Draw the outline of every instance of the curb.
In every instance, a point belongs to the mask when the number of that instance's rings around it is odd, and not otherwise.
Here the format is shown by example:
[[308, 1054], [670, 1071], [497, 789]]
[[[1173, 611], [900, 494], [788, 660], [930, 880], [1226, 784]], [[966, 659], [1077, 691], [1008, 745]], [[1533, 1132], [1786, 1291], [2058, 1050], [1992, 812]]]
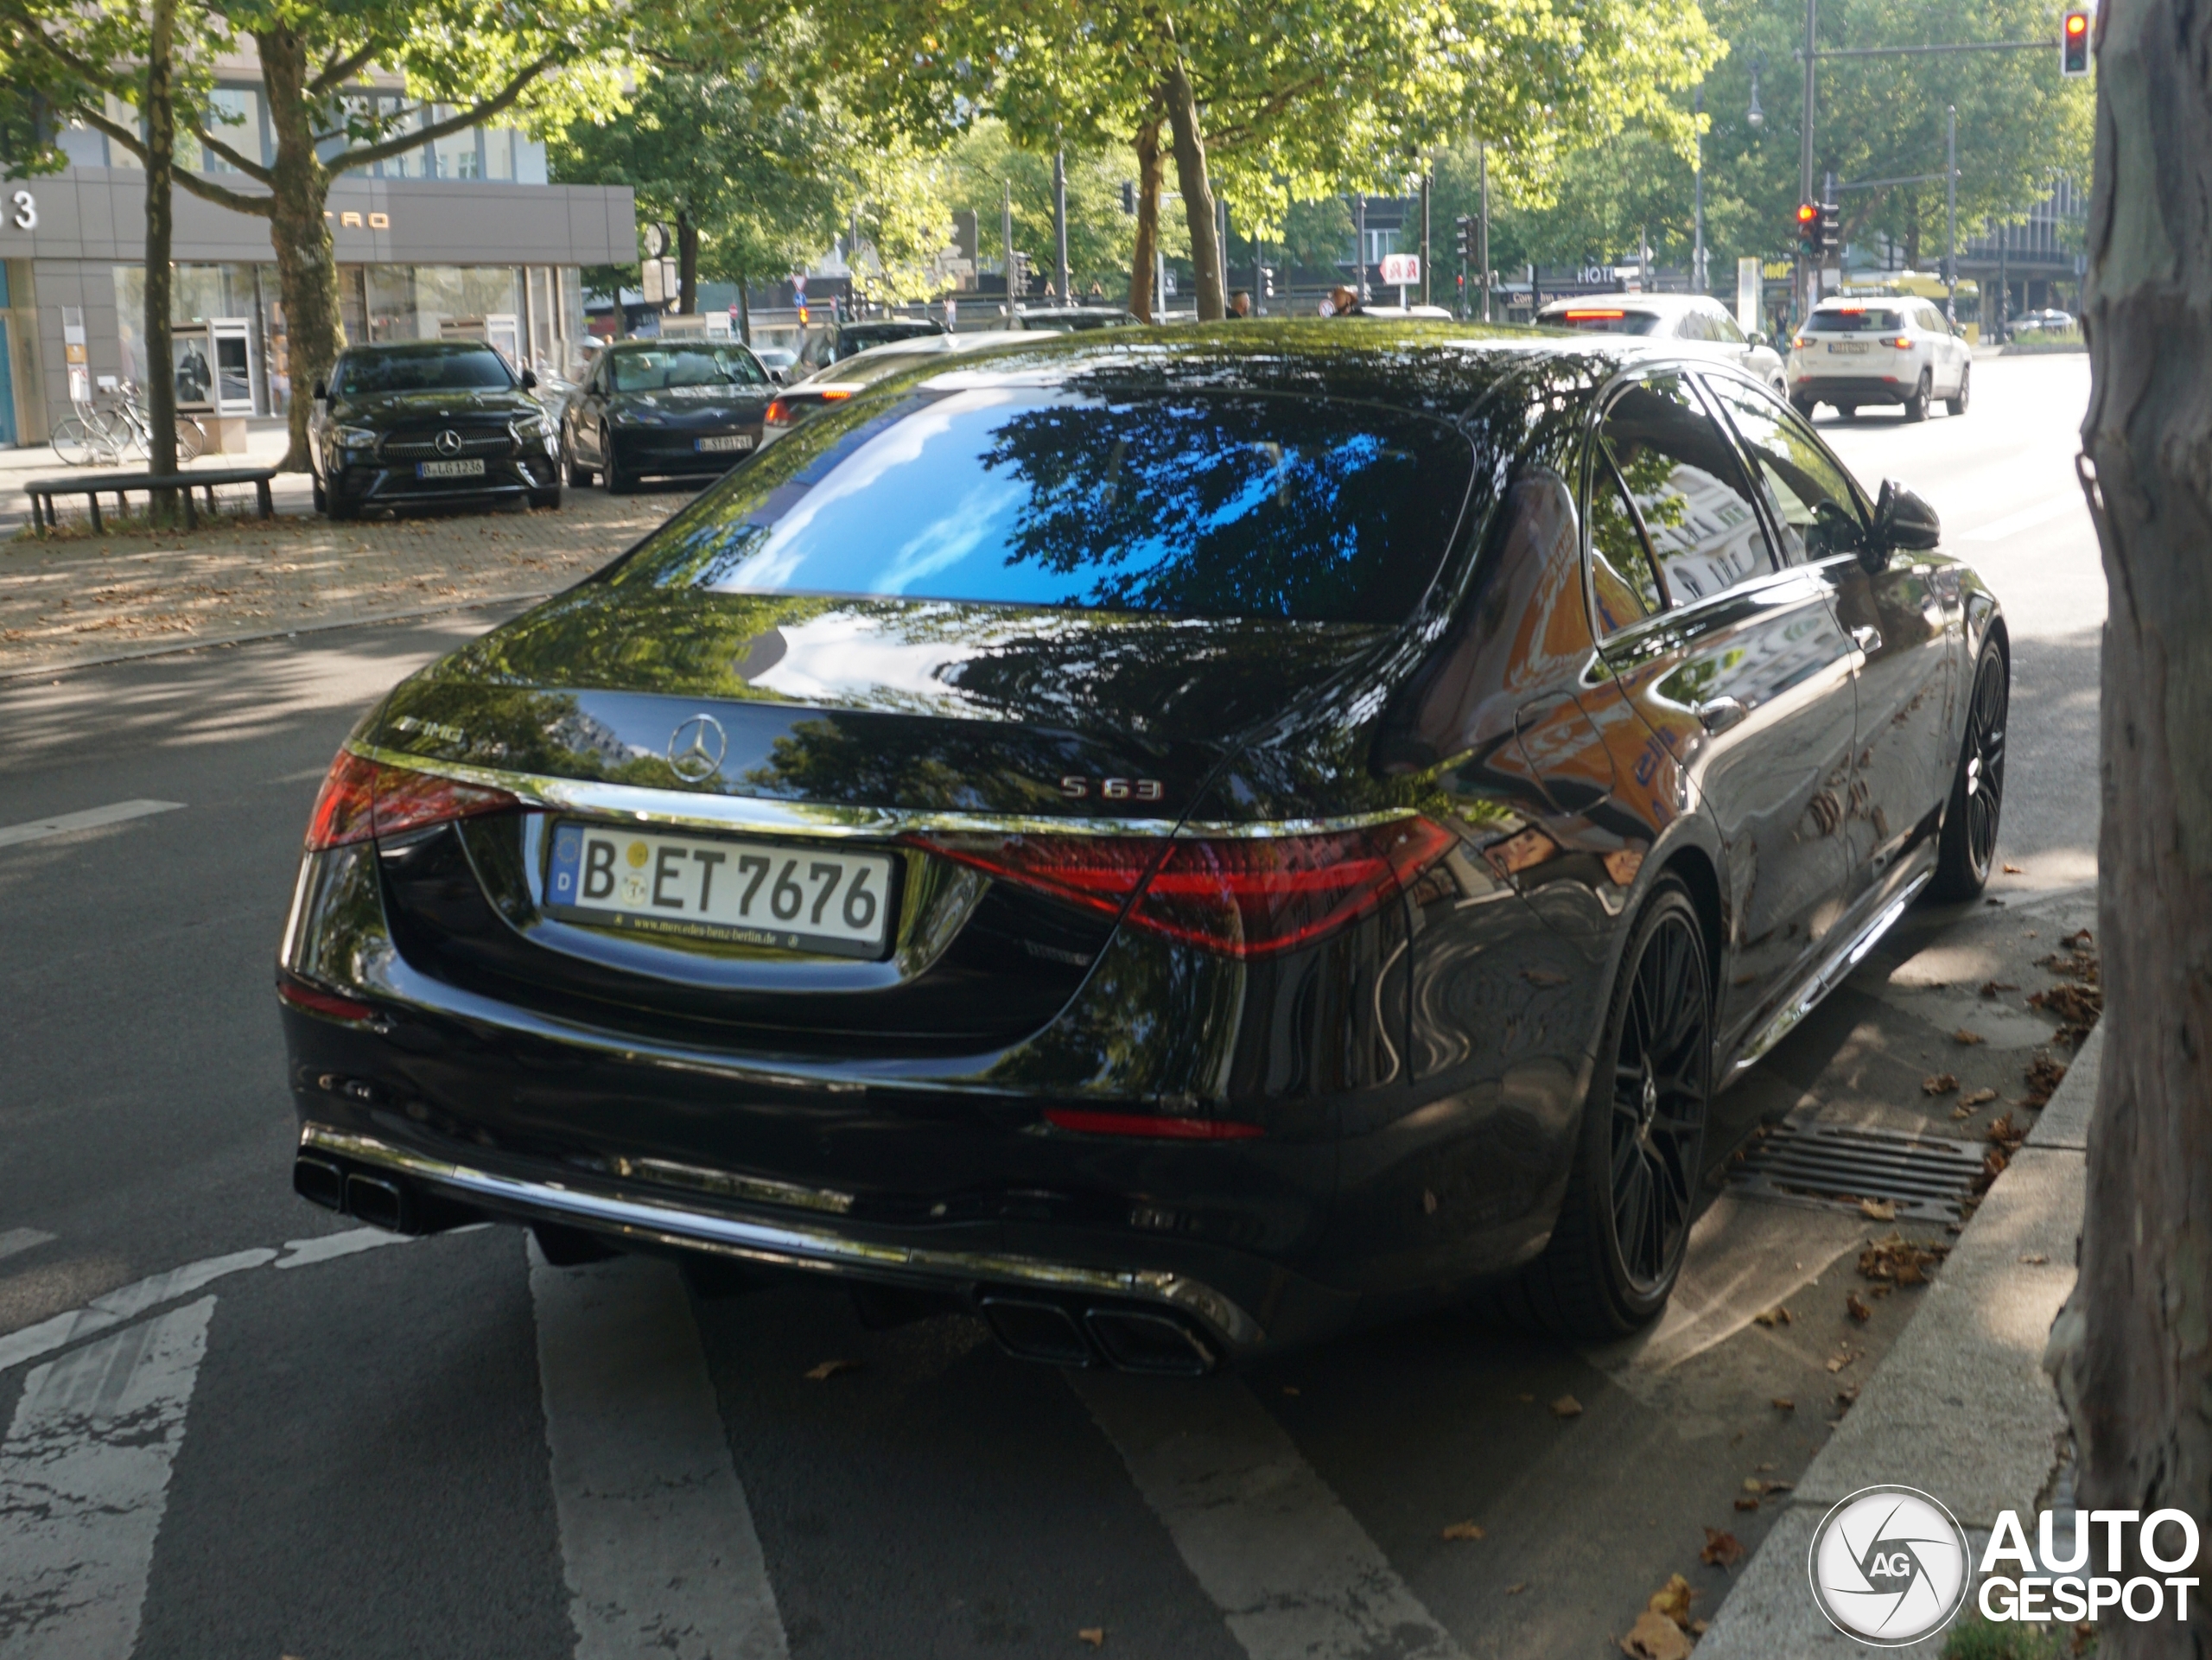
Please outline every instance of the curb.
[[[2031, 1513], [2056, 1464], [2068, 1423], [2041, 1361], [2050, 1327], [2073, 1288], [2086, 1180], [2086, 1134], [2096, 1096], [2104, 1032], [2101, 1022], [2089, 1035], [2018, 1153], [1987, 1193], [1904, 1332], [1863, 1388], [1861, 1396], [1798, 1483], [1782, 1514], [1722, 1603], [1696, 1651], [1699, 1660], [1834, 1660], [1866, 1655], [1866, 1646], [1829, 1625], [1812, 1599], [1805, 1567], [1814, 1530], [1834, 1504], [1865, 1486], [1897, 1483], [1921, 1488], [1943, 1502], [1976, 1539], [1986, 1536], [1999, 1510]], [[1885, 1651], [1933, 1659], [1942, 1650], [1946, 1633]]]

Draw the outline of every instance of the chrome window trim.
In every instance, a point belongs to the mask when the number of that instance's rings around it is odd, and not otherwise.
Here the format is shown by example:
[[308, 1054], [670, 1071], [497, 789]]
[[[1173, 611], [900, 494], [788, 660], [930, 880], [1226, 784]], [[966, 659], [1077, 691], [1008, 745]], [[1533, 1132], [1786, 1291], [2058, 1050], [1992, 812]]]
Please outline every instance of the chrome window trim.
[[1414, 817], [1414, 808], [1394, 808], [1330, 817], [1231, 822], [1116, 817], [1070, 817], [861, 807], [687, 792], [559, 778], [418, 756], [349, 740], [346, 751], [372, 762], [506, 792], [535, 808], [674, 826], [823, 836], [885, 838], [923, 831], [1038, 835], [1142, 836], [1190, 838], [1264, 838], [1347, 831]]
[[594, 1192], [565, 1184], [512, 1178], [418, 1154], [373, 1137], [308, 1122], [302, 1129], [299, 1146], [402, 1174], [439, 1188], [626, 1237], [800, 1269], [949, 1283], [981, 1282], [1156, 1302], [1196, 1316], [1235, 1345], [1249, 1345], [1265, 1336], [1258, 1323], [1227, 1296], [1200, 1282], [1166, 1270], [1090, 1269], [1013, 1254], [969, 1252], [870, 1243], [813, 1226], [716, 1214]]

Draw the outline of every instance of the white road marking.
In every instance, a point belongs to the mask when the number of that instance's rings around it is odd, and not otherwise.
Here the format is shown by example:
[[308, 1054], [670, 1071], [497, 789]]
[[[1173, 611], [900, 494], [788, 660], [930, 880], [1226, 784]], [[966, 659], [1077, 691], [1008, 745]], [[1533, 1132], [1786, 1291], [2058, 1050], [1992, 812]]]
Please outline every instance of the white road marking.
[[2000, 541], [2074, 512], [2081, 512], [2086, 523], [2088, 515], [2084, 498], [2077, 490], [2019, 511], [2005, 518], [1963, 533], [1959, 539], [1966, 543], [1992, 543]]
[[52, 1241], [56, 1237], [51, 1233], [29, 1227], [18, 1227], [0, 1232], [0, 1260]]
[[150, 799], [137, 799], [0, 828], [0, 849], [77, 830], [97, 828], [142, 817], [181, 809], [187, 804]]
[[308, 1266], [382, 1247], [410, 1243], [415, 1236], [398, 1234], [371, 1226], [285, 1243], [284, 1255], [274, 1266], [283, 1269]]
[[153, 1551], [215, 1300], [212, 1295], [111, 1335], [31, 1371], [0, 1455], [0, 1660], [128, 1660], [137, 1641]]
[[637, 1257], [572, 1269], [548, 1266], [532, 1243], [531, 1282], [537, 1313], [541, 1383], [562, 1550], [579, 1660], [630, 1660], [647, 1651], [680, 1660], [785, 1660], [785, 1638], [745, 1495], [736, 1476], [688, 1301], [672, 1265]]
[[125, 1285], [93, 1300], [88, 1304], [0, 1338], [0, 1372], [39, 1358], [162, 1304], [193, 1294], [219, 1277], [273, 1262], [277, 1253], [268, 1249], [255, 1249], [202, 1260]]
[[1460, 1647], [1403, 1582], [1375, 1543], [1243, 1383], [1229, 1377], [1199, 1384], [1106, 1372], [1071, 1372], [1071, 1384], [1122, 1457], [1146, 1501], [1162, 1519], [1183, 1559], [1253, 1660], [1463, 1660]]

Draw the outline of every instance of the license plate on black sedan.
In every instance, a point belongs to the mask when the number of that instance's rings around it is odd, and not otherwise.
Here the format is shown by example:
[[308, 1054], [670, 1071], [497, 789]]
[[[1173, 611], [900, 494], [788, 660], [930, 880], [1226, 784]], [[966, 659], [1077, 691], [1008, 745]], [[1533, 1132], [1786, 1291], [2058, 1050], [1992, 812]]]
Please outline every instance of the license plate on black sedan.
[[418, 461], [416, 467], [417, 476], [421, 479], [436, 479], [484, 476], [486, 466], [482, 459], [463, 459]]
[[563, 821], [553, 827], [544, 910], [553, 917], [646, 933], [872, 959], [886, 955], [896, 861], [889, 855], [813, 845], [726, 839]]
[[700, 436], [696, 442], [698, 453], [749, 452], [755, 445], [755, 436], [748, 433]]

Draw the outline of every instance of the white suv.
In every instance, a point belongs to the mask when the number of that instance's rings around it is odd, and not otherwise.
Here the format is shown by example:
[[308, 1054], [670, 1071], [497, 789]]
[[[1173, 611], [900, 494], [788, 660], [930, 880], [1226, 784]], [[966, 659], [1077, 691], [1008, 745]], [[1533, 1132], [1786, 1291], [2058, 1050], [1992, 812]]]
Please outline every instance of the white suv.
[[1697, 342], [1695, 349], [1725, 358], [1771, 388], [1777, 396], [1787, 397], [1783, 361], [1763, 333], [1746, 335], [1720, 302], [1703, 295], [1605, 294], [1557, 300], [1544, 305], [1535, 320], [1539, 324], [1587, 332], [1663, 338], [1675, 343]]
[[1792, 340], [1788, 368], [1789, 400], [1808, 419], [1816, 403], [1828, 403], [1847, 419], [1864, 404], [1902, 404], [1907, 421], [1925, 420], [1932, 400], [1941, 398], [1952, 415], [1962, 415], [1968, 406], [1972, 351], [1932, 302], [1907, 296], [1859, 301], [1833, 298], [1821, 301]]

